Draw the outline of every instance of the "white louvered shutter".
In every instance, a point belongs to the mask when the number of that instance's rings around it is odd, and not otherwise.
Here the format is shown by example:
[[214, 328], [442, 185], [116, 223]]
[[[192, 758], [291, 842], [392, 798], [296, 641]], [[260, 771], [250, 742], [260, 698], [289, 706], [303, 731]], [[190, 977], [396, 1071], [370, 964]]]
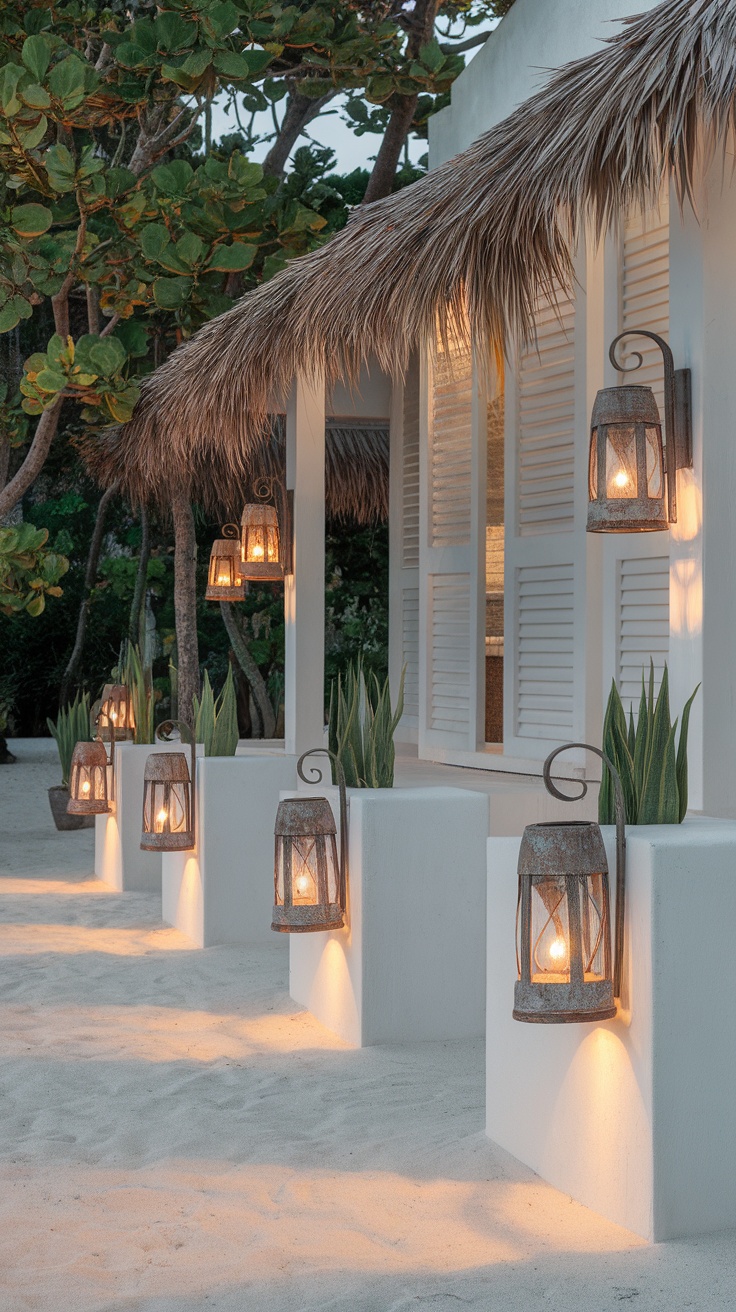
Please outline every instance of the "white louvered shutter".
[[[626, 709], [633, 699], [635, 712], [640, 695], [642, 667], [648, 679], [650, 657], [654, 663], [656, 688], [660, 683], [669, 648], [669, 536], [665, 531], [656, 533], [611, 535], [605, 542], [604, 587], [607, 611], [604, 615], [604, 698], [608, 694], [611, 678], [615, 678]], [[619, 330], [641, 328], [656, 332], [668, 341], [669, 331], [669, 215], [666, 195], [657, 210], [630, 215], [623, 227], [619, 247]], [[642, 367], [615, 380], [651, 385], [664, 420], [663, 370], [660, 348], [642, 338], [632, 338], [625, 346], [624, 355], [637, 351], [644, 357]]]
[[484, 631], [481, 567], [485, 538], [479, 539], [480, 478], [477, 470], [479, 405], [471, 352], [457, 339], [445, 344], [438, 340], [428, 365], [426, 439], [422, 446], [421, 475], [427, 494], [422, 516], [420, 628], [426, 639], [420, 663], [420, 746], [475, 750], [478, 744], [481, 670], [479, 653]]
[[419, 709], [419, 417], [420, 407], [418, 358], [413, 356], [403, 386], [397, 388], [398, 397], [392, 420], [391, 447], [390, 515], [391, 527], [390, 572], [390, 669], [392, 693], [396, 696], [402, 669], [405, 669], [404, 712], [397, 734], [398, 741], [417, 741]]
[[504, 711], [504, 753], [533, 760], [544, 759], [554, 745], [580, 736], [584, 720], [584, 666], [585, 620], [581, 597], [584, 587], [585, 540], [576, 511], [576, 457], [581, 444], [575, 371], [576, 305], [561, 294], [557, 306], [545, 301], [539, 307], [536, 318], [537, 341], [518, 353], [513, 386], [507, 387], [506, 454], [507, 483], [506, 516]]

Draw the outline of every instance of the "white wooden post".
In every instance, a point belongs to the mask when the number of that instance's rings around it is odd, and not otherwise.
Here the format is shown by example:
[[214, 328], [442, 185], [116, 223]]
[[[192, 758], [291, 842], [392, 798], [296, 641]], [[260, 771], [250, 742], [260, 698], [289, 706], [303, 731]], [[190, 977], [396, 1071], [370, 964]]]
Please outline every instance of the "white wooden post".
[[285, 751], [297, 755], [323, 743], [324, 718], [325, 534], [325, 394], [323, 378], [297, 373], [287, 405], [286, 437], [287, 459], [287, 487], [293, 490], [293, 573], [285, 582]]

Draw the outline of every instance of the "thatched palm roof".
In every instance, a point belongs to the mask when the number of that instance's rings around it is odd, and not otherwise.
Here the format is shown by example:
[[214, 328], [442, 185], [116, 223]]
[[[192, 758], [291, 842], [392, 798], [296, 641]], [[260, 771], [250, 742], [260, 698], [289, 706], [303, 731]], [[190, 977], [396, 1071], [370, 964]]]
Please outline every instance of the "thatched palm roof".
[[150, 487], [185, 466], [193, 471], [210, 460], [224, 479], [236, 475], [263, 433], [270, 397], [284, 395], [297, 368], [324, 370], [328, 381], [357, 378], [360, 366], [373, 356], [384, 371], [396, 373], [405, 367], [410, 347], [439, 325], [467, 321], [477, 337], [502, 350], [509, 339], [530, 333], [537, 294], [573, 283], [571, 253], [586, 222], [602, 233], [625, 209], [657, 198], [665, 175], [672, 173], [682, 202], [689, 194], [699, 139], [717, 140], [736, 117], [736, 0], [667, 0], [643, 16], [628, 19], [622, 31], [595, 53], [555, 71], [544, 89], [463, 152], [405, 190], [357, 211], [346, 228], [322, 248], [299, 259], [203, 328], [148, 379], [134, 417], [119, 436], [120, 449]]
[[[389, 431], [387, 422], [330, 418], [326, 424], [325, 491], [328, 517], [363, 524], [384, 522], [388, 517], [389, 477]], [[283, 415], [272, 416], [268, 430], [248, 448], [234, 478], [232, 464], [219, 444], [214, 442], [198, 452], [198, 459], [189, 459], [188, 478], [193, 496], [214, 516], [223, 520], [238, 519], [250, 485], [266, 476], [285, 481], [285, 424]], [[104, 486], [120, 481], [122, 490], [135, 502], [153, 502], [165, 507], [170, 501], [171, 486], [161, 477], [152, 488], [136, 458], [131, 459], [127, 430], [116, 428], [88, 446], [84, 453], [89, 469]]]

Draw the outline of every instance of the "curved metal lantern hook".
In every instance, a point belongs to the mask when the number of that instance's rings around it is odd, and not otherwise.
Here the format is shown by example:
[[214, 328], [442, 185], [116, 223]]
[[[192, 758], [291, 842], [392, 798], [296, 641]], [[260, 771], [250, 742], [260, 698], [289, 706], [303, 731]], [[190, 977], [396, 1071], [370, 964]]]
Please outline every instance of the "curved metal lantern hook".
[[223, 539], [230, 539], [235, 540], [240, 538], [240, 528], [235, 524], [231, 523], [227, 523], [221, 526], [221, 535]]
[[155, 740], [161, 742], [170, 742], [172, 730], [178, 730], [184, 742], [183, 733], [189, 736], [191, 760], [190, 772], [191, 780], [191, 830], [193, 839], [196, 844], [196, 734], [192, 726], [185, 722], [175, 719], [170, 719], [160, 723], [155, 730]]
[[323, 779], [323, 772], [318, 766], [312, 765], [309, 770], [309, 778], [302, 768], [305, 758], [319, 754], [327, 755], [335, 767], [339, 792], [340, 830], [339, 888], [340, 906], [344, 912], [346, 905], [346, 891], [348, 872], [348, 838], [346, 781], [343, 767], [338, 757], [329, 748], [319, 747], [307, 751], [300, 756], [297, 763], [297, 774], [302, 781], [309, 784], [320, 784]]
[[586, 782], [581, 780], [581, 791], [575, 797], [560, 792], [551, 779], [551, 764], [560, 753], [577, 748], [592, 752], [601, 759], [609, 771], [614, 785], [616, 836], [616, 892], [614, 972], [613, 985], [615, 998], [620, 999], [624, 941], [626, 843], [625, 826], [626, 820], [624, 792], [619, 773], [607, 755], [601, 750], [592, 745], [584, 743], [567, 743], [553, 750], [544, 761], [543, 777], [546, 790], [559, 801], [579, 801], [587, 795], [588, 787]]
[[[110, 752], [108, 764], [111, 768], [110, 791], [110, 801], [115, 799], [115, 766], [114, 759], [115, 737], [115, 724], [108, 714], [106, 717], [110, 731]], [[95, 739], [104, 742], [99, 731], [99, 724], [102, 714], [102, 704], [94, 721], [95, 735]]]
[[655, 332], [644, 329], [627, 329], [614, 339], [609, 349], [609, 360], [617, 371], [624, 373], [634, 371], [643, 365], [643, 355], [639, 352], [633, 352], [635, 363], [625, 364], [616, 357], [616, 349], [623, 339], [633, 336], [644, 337], [654, 342], [660, 348], [664, 365], [665, 434], [665, 454], [667, 478], [668, 519], [672, 523], [677, 521], [676, 488], [676, 470], [680, 468], [692, 466], [692, 455], [690, 387], [690, 369], [675, 370], [673, 354], [667, 342]]

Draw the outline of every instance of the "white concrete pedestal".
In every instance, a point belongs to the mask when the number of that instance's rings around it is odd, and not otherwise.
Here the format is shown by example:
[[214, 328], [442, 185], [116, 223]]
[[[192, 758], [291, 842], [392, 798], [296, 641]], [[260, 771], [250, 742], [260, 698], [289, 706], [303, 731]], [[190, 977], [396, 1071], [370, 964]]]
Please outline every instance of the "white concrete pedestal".
[[239, 944], [274, 943], [278, 936], [270, 929], [273, 901], [274, 827], [280, 792], [293, 787], [296, 779], [295, 756], [260, 749], [247, 756], [201, 758], [198, 762], [197, 811], [197, 840], [194, 852], [162, 853], [162, 918], [189, 936], [200, 948], [224, 943]]
[[420, 788], [412, 789], [351, 790], [349, 828], [350, 866], [346, 926], [342, 931], [290, 935], [290, 995], [333, 1032], [357, 1046], [389, 1042], [454, 1039], [482, 1034], [484, 1021], [485, 857], [489, 806], [485, 795], [453, 788]]
[[[653, 1241], [736, 1227], [736, 1009], [732, 979], [736, 920], [736, 823], [695, 818], [682, 825], [628, 829], [626, 949], [623, 1013], [605, 1024], [536, 1025], [514, 1022], [512, 1012], [516, 965], [515, 942], [519, 838], [492, 838], [488, 844], [487, 1067], [487, 1135], [553, 1185], [604, 1216]], [[614, 870], [613, 835], [605, 830], [610, 870]]]
[[115, 789], [113, 814], [96, 816], [95, 833], [95, 875], [119, 891], [146, 891], [161, 892], [161, 853], [140, 850], [145, 762], [151, 753], [178, 750], [190, 751], [188, 746], [181, 747], [179, 743], [138, 744], [124, 742], [115, 746]]

